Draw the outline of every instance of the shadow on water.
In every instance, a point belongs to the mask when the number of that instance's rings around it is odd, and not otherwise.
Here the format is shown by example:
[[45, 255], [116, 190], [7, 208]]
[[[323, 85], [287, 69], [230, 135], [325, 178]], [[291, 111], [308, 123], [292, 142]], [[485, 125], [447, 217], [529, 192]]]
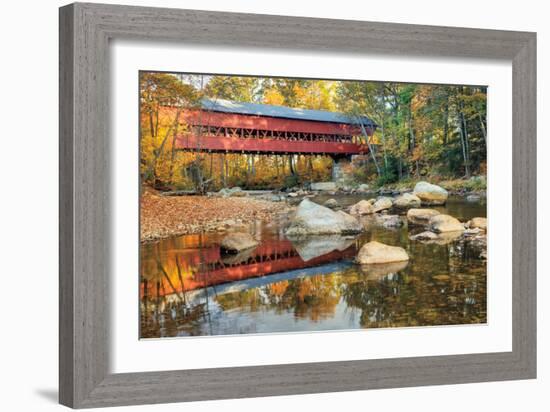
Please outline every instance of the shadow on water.
[[[357, 237], [342, 236], [312, 237], [305, 239], [289, 239], [284, 236], [286, 219], [268, 223], [257, 221], [250, 224], [250, 231], [260, 242], [258, 247], [236, 255], [222, 255], [218, 246], [222, 235], [214, 233], [181, 236], [141, 246], [140, 324], [141, 338], [280, 332], [443, 325], [486, 323], [486, 263], [455, 239], [431, 244], [409, 241], [407, 225], [398, 229], [387, 229], [368, 221], [363, 222], [369, 230]], [[410, 262], [364, 267], [352, 263], [357, 251], [364, 243], [372, 240], [404, 247], [410, 255]], [[468, 203], [452, 198], [442, 210], [464, 220], [486, 214], [484, 205]], [[339, 199], [350, 203], [356, 199]]]

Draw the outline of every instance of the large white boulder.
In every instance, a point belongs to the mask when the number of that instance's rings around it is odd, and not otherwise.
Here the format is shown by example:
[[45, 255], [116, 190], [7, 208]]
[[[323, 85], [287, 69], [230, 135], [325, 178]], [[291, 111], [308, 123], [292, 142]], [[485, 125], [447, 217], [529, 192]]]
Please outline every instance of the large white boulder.
[[387, 263], [408, 261], [409, 257], [405, 249], [395, 246], [391, 246], [375, 241], [371, 241], [362, 246], [358, 254], [356, 259], [359, 264], [380, 264]]
[[360, 233], [363, 229], [362, 224], [354, 217], [342, 211], [334, 211], [326, 207], [317, 204], [305, 198], [299, 205], [290, 225], [287, 229], [285, 233], [290, 236], [311, 235], [337, 234]]
[[419, 198], [424, 205], [444, 205], [448, 197], [448, 192], [443, 188], [439, 186], [422, 181], [417, 183], [412, 193]]

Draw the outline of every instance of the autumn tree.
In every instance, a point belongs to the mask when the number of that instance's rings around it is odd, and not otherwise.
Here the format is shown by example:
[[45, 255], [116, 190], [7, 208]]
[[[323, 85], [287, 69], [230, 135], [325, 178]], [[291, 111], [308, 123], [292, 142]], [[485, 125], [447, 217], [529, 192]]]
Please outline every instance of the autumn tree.
[[[194, 87], [181, 81], [176, 75], [170, 74], [150, 72], [141, 72], [139, 77], [140, 83], [140, 111], [141, 123], [140, 132], [141, 172], [145, 182], [150, 182], [154, 184], [160, 181], [168, 181], [173, 173], [175, 160], [174, 141], [178, 133], [180, 125], [180, 117], [183, 110], [195, 107], [199, 104], [199, 96]], [[162, 110], [165, 106], [175, 109], [170, 111]]]

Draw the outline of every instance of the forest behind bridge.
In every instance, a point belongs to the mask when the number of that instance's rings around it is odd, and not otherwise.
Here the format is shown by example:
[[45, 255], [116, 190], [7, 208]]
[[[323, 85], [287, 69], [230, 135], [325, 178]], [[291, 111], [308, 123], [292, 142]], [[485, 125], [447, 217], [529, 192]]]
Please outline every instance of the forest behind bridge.
[[[347, 81], [181, 74], [140, 72], [140, 171], [143, 183], [154, 187], [178, 190], [203, 191], [235, 186], [252, 189], [273, 189], [296, 186], [307, 183], [330, 180], [332, 159], [326, 156], [296, 155], [273, 155], [189, 152], [175, 150], [176, 135], [184, 133], [188, 127], [182, 120], [182, 112], [199, 107], [202, 98], [233, 100], [243, 102], [280, 105], [296, 108], [323, 110], [370, 117], [378, 126], [371, 141], [373, 151], [354, 169], [351, 184], [366, 183], [377, 186], [424, 180], [435, 181], [469, 179], [472, 175], [486, 175], [487, 119], [486, 112], [487, 92], [484, 86], [434, 85], [381, 82]], [[168, 106], [177, 110], [163, 110]]]

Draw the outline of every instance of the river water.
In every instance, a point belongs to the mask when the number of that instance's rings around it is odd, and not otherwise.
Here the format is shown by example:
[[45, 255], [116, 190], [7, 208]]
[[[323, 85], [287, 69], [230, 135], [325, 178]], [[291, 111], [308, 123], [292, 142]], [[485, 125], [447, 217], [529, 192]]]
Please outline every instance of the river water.
[[[470, 324], [486, 323], [486, 264], [462, 242], [450, 239], [438, 244], [427, 244], [409, 240], [407, 225], [397, 229], [384, 228], [365, 218], [367, 231], [358, 236], [333, 236], [287, 239], [283, 232], [288, 223], [288, 216], [282, 215], [270, 222], [248, 222], [248, 230], [261, 242], [257, 248], [237, 255], [222, 255], [218, 245], [223, 234], [214, 233], [180, 236], [141, 246], [140, 303], [140, 338], [285, 332]], [[353, 262], [358, 249], [365, 243], [372, 240], [406, 248], [411, 260], [405, 263], [361, 267]], [[465, 202], [462, 198], [450, 198], [445, 206], [438, 209], [463, 221], [486, 216], [485, 204]], [[351, 205], [365, 196], [342, 196], [335, 198], [344, 206]], [[321, 204], [330, 197], [319, 196], [313, 200]]]

